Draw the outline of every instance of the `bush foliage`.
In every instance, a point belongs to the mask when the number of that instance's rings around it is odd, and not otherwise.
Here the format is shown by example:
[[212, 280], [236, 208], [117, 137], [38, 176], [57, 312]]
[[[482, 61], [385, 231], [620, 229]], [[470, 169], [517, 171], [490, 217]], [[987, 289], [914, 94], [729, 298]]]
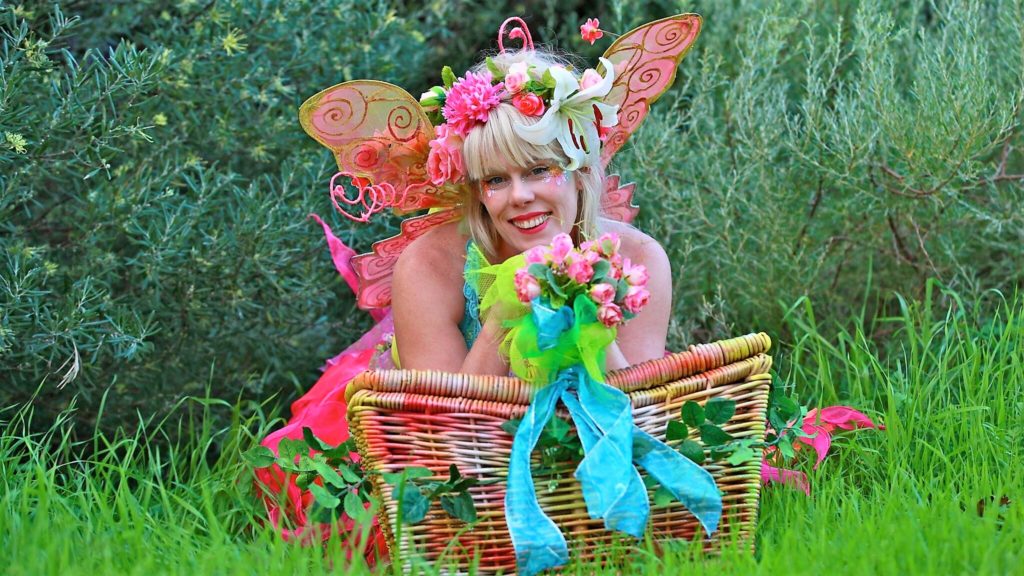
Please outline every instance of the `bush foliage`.
[[[94, 416], [102, 401], [117, 416], [162, 414], [179, 399], [210, 386], [218, 396], [261, 398], [283, 389], [286, 400], [312, 382], [321, 363], [359, 333], [367, 321], [332, 268], [318, 228], [305, 218], [310, 211], [329, 216], [326, 182], [334, 168], [328, 152], [302, 134], [295, 117], [301, 100], [338, 81], [364, 77], [386, 80], [418, 92], [436, 82], [441, 64], [465, 69], [480, 49], [493, 47], [494, 31], [505, 16], [523, 11], [519, 3], [395, 3], [340, 0], [185, 1], [124, 3], [32, 2], [0, 4], [0, 242], [0, 372], [6, 405], [35, 397], [41, 410], [57, 411], [78, 394], [83, 416]], [[580, 3], [546, 4], [524, 12], [538, 39], [595, 58], [612, 39], [590, 48], [578, 38], [578, 24], [586, 16], [600, 16], [604, 29], [622, 32], [651, 18], [685, 10], [703, 14], [706, 27], [672, 88], [616, 160], [613, 170], [638, 183], [639, 225], [665, 244], [676, 271], [672, 346], [753, 330], [784, 334], [784, 304], [808, 295], [819, 315], [836, 319], [890, 305], [893, 291], [914, 295], [933, 277], [967, 294], [1021, 285], [1024, 237], [1021, 105], [1024, 94], [1024, 9], [1021, 0], [836, 2], [792, 0], [731, 3]], [[332, 215], [337, 233], [361, 251], [395, 229], [395, 220], [357, 228]]]

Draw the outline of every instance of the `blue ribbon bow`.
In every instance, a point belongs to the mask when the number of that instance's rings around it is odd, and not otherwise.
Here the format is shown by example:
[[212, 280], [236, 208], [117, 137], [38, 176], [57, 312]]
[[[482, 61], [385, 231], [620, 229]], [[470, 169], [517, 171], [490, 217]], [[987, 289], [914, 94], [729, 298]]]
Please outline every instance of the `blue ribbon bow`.
[[[705, 470], [633, 424], [631, 402], [622, 391], [593, 379], [580, 364], [561, 371], [556, 380], [537, 393], [518, 427], [512, 446], [505, 504], [509, 531], [515, 551], [519, 573], [528, 576], [568, 562], [568, 549], [564, 536], [540, 507], [534, 487], [530, 464], [530, 456], [545, 426], [553, 415], [559, 399], [566, 406], [579, 434], [585, 455], [573, 475], [579, 480], [589, 516], [593, 519], [602, 518], [607, 529], [621, 531], [638, 538], [643, 535], [649, 514], [647, 491], [635, 464], [641, 466], [694, 514], [709, 535], [716, 530], [722, 511], [721, 494], [712, 476]], [[561, 310], [555, 313], [534, 314], [539, 333], [554, 338], [573, 323]]]

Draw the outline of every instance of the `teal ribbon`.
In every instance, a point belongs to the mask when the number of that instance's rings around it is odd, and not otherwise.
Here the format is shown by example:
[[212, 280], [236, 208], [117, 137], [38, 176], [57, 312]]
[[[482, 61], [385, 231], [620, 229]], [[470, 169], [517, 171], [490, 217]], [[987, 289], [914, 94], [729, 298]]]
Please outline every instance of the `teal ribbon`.
[[[530, 464], [530, 456], [545, 426], [554, 414], [559, 399], [565, 405], [576, 427], [584, 449], [584, 457], [573, 475], [579, 480], [589, 517], [603, 519], [606, 529], [621, 531], [640, 539], [645, 531], [649, 514], [647, 491], [635, 465], [641, 466], [694, 514], [709, 535], [716, 531], [722, 512], [721, 494], [711, 474], [670, 447], [633, 425], [631, 402], [624, 392], [592, 378], [580, 364], [559, 372], [556, 381], [538, 391], [517, 429], [511, 452], [505, 504], [509, 531], [516, 554], [518, 573], [528, 576], [568, 562], [568, 550], [565, 538], [551, 519], [542, 511], [535, 492]], [[541, 317], [568, 330], [560, 314], [546, 314]], [[539, 333], [551, 334], [560, 330], [545, 330], [538, 324]]]

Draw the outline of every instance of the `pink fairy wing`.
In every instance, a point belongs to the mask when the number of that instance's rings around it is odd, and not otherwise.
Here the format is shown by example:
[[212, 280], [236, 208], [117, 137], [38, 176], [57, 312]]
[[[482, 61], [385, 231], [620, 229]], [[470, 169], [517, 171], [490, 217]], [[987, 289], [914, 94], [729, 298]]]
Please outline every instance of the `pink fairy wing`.
[[601, 158], [603, 166], [607, 166], [610, 160], [637, 128], [649, 112], [650, 107], [674, 81], [678, 65], [700, 32], [702, 21], [700, 16], [693, 14], [683, 14], [655, 21], [637, 28], [623, 35], [610, 46], [604, 55], [613, 65], [615, 73], [613, 86], [608, 96], [604, 99], [606, 103], [619, 106], [619, 124], [612, 128], [602, 148]]
[[407, 219], [401, 223], [401, 231], [399, 235], [373, 243], [372, 252], [353, 257], [351, 263], [359, 280], [359, 288], [357, 296], [357, 303], [360, 308], [371, 309], [389, 306], [391, 302], [391, 283], [394, 266], [401, 252], [417, 238], [432, 228], [459, 219], [462, 211], [455, 209], [449, 209]]
[[620, 180], [618, 175], [609, 175], [606, 179], [606, 189], [601, 202], [603, 213], [606, 217], [626, 223], [631, 223], [639, 213], [639, 208], [631, 203], [635, 187], [634, 183], [627, 184], [620, 187]]
[[361, 80], [336, 85], [309, 98], [299, 109], [300, 124], [308, 134], [333, 152], [340, 170], [355, 176], [368, 179], [372, 184], [390, 184], [396, 190], [394, 208], [403, 213], [425, 208], [455, 206], [459, 196], [459, 188], [451, 186], [438, 187], [431, 183], [426, 170], [429, 142], [435, 136], [433, 127], [416, 100], [403, 89], [385, 82]]

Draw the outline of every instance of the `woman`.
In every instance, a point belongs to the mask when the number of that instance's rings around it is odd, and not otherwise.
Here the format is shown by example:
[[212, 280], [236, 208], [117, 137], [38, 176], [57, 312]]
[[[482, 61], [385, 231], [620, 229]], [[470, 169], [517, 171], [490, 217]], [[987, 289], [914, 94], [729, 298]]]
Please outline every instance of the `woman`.
[[[664, 250], [656, 241], [634, 227], [601, 217], [600, 198], [606, 185], [602, 168], [597, 162], [567, 170], [572, 161], [557, 140], [540, 146], [527, 140], [518, 132], [541, 121], [541, 116], [525, 114], [513, 103], [516, 95], [505, 89], [498, 104], [487, 111], [487, 121], [477, 122], [462, 140], [461, 153], [469, 192], [463, 200], [465, 222], [445, 224], [418, 239], [403, 252], [396, 266], [392, 286], [392, 307], [400, 367], [480, 374], [508, 374], [508, 365], [497, 351], [502, 328], [495, 321], [486, 321], [476, 337], [474, 290], [465, 288], [464, 272], [475, 265], [472, 253], [475, 245], [492, 265], [536, 246], [550, 244], [556, 234], [570, 233], [576, 244], [605, 232], [616, 232], [622, 240], [621, 252], [634, 263], [646, 266], [649, 276], [650, 303], [638, 316], [623, 326], [607, 354], [607, 369], [618, 369], [664, 355], [672, 292], [670, 266]], [[551, 66], [565, 66], [550, 55], [534, 51], [501, 54], [491, 63], [505, 79], [525, 64], [532, 77], [542, 77]]]
[[[649, 23], [619, 37], [601, 60], [603, 75], [592, 68], [578, 76], [552, 55], [535, 51], [525, 24], [507, 34], [524, 42], [522, 51], [505, 51], [501, 41], [507, 25], [523, 21], [509, 18], [499, 33], [500, 54], [457, 79], [449, 68], [441, 74], [445, 82], [416, 100], [396, 86], [374, 81], [353, 81], [334, 86], [310, 98], [300, 109], [300, 121], [309, 135], [332, 150], [341, 170], [335, 177], [349, 177], [359, 196], [354, 198], [332, 178], [331, 193], [336, 209], [355, 221], [366, 222], [371, 215], [389, 207], [406, 213], [432, 207], [434, 212], [408, 219], [398, 237], [376, 243], [373, 253], [356, 256], [323, 225], [336, 266], [355, 291], [360, 306], [371, 311], [378, 323], [370, 332], [331, 361], [314, 387], [292, 405], [292, 419], [261, 443], [275, 452], [282, 438], [302, 439], [305, 427], [331, 446], [347, 440], [345, 389], [352, 377], [369, 368], [388, 368], [394, 358], [401, 368], [504, 375], [510, 372], [497, 344], [503, 328], [494, 320], [479, 321], [477, 286], [466, 282], [467, 272], [506, 260], [533, 247], [551, 243], [557, 234], [568, 233], [577, 245], [606, 231], [619, 235], [621, 256], [646, 267], [650, 299], [643, 311], [620, 328], [606, 355], [606, 369], [616, 369], [663, 356], [671, 304], [671, 270], [665, 252], [657, 242], [629, 225], [601, 216], [601, 206], [609, 197], [603, 166], [641, 122], [649, 107], [674, 80], [675, 68], [699, 33], [700, 17], [681, 15]], [[332, 527], [315, 524], [305, 513], [314, 500], [309, 492], [297, 488], [276, 465], [256, 471], [271, 521], [289, 538], [305, 540], [328, 537]], [[615, 189], [612, 211], [627, 220], [632, 217], [628, 191]], [[383, 538], [373, 532], [369, 554], [383, 552]], [[629, 125], [618, 125], [619, 106], [628, 111]], [[359, 216], [348, 212], [352, 206], [364, 210]], [[585, 38], [601, 36], [595, 26]]]

